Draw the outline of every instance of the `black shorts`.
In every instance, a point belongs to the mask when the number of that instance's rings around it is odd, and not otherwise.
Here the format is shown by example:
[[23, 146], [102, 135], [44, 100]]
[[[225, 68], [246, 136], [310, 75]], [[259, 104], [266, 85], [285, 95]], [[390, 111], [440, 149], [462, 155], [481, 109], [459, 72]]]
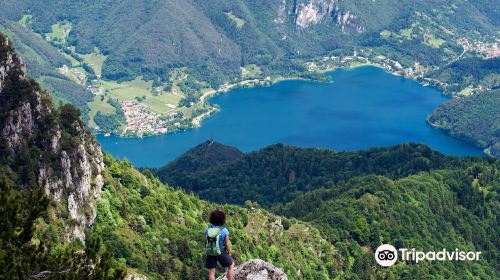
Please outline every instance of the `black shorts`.
[[233, 262], [233, 261], [232, 257], [225, 252], [219, 256], [207, 256], [206, 259], [205, 267], [208, 269], [211, 269], [216, 268], [217, 264], [218, 261], [222, 267], [229, 267]]

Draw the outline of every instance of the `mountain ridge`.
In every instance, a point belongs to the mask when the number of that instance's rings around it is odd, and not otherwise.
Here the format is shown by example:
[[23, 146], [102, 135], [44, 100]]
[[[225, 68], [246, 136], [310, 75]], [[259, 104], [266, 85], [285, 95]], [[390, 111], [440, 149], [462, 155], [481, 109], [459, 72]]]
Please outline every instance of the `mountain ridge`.
[[[79, 118], [79, 111], [71, 106], [64, 106], [57, 110], [53, 108], [47, 92], [43, 91], [35, 82], [26, 76], [25, 67], [9, 44], [7, 38], [0, 34], [1, 47], [0, 62], [0, 101], [2, 105], [0, 112], [0, 137], [2, 141], [0, 148], [3, 154], [1, 163], [16, 166], [23, 170], [22, 158], [29, 162], [24, 150], [35, 149], [40, 158], [33, 162], [34, 166], [22, 172], [28, 172], [37, 185], [43, 188], [49, 197], [55, 201], [66, 200], [67, 210], [55, 209], [61, 215], [68, 213], [70, 219], [77, 222], [72, 225], [68, 224], [66, 228], [67, 233], [66, 240], [79, 239], [83, 241], [85, 237], [83, 228], [92, 224], [95, 217], [95, 199], [99, 197], [99, 193], [102, 186], [102, 155], [99, 145], [91, 135], [83, 130], [83, 124]], [[20, 180], [19, 184], [33, 183]], [[85, 213], [79, 211], [86, 209]]]
[[[190, 151], [176, 160], [154, 171], [161, 180], [175, 186], [182, 186], [185, 190], [193, 191], [203, 198], [222, 203], [234, 203], [242, 205], [249, 199], [265, 206], [275, 203], [283, 203], [292, 199], [300, 194], [322, 186], [338, 183], [356, 176], [375, 174], [396, 178], [403, 177], [421, 171], [425, 171], [453, 166], [463, 166], [466, 161], [452, 156], [445, 156], [421, 144], [405, 143], [390, 147], [348, 152], [337, 152], [329, 149], [303, 148], [277, 144], [266, 147], [258, 151], [247, 153], [240, 158], [232, 161], [208, 165], [198, 165], [204, 160], [192, 156], [195, 154]], [[226, 196], [218, 196], [213, 194], [223, 192]], [[471, 158], [471, 162], [483, 160]], [[194, 172], [183, 172], [187, 168]]]
[[[194, 192], [206, 199], [219, 202], [239, 204], [248, 207], [262, 207], [291, 219], [306, 220], [316, 226], [339, 251], [341, 256], [355, 259], [348, 268], [362, 279], [380, 277], [399, 279], [423, 278], [426, 273], [451, 278], [459, 278], [463, 275], [474, 275], [486, 279], [494, 279], [500, 273], [496, 238], [499, 229], [496, 222], [499, 206], [500, 160], [486, 157], [463, 157], [445, 156], [423, 145], [406, 143], [391, 147], [352, 152], [337, 152], [321, 149], [289, 147], [279, 144], [246, 154], [242, 158], [211, 168], [193, 173], [172, 184]], [[413, 248], [430, 251], [449, 247], [469, 251], [481, 251], [484, 255], [480, 262], [473, 263], [429, 262], [425, 263], [399, 262], [388, 270], [371, 271], [377, 266], [373, 259], [373, 253], [379, 245], [388, 243], [398, 248]], [[176, 169], [173, 163], [160, 171], [169, 173], [170, 178], [175, 178]]]
[[228, 213], [228, 225], [234, 250], [233, 257], [239, 262], [260, 258], [284, 268], [291, 278], [328, 279], [344, 273], [341, 269], [341, 259], [315, 227], [301, 221], [284, 219], [265, 210], [214, 204], [163, 184], [149, 172], [141, 173], [126, 161], [119, 161], [102, 152], [94, 137], [83, 128], [78, 109], [69, 104], [53, 109], [50, 96], [25, 74], [25, 67], [6, 38], [0, 33], [0, 140], [0, 197], [3, 202], [0, 206], [0, 279], [52, 278], [57, 279], [203, 279], [207, 275], [204, 269], [203, 230], [207, 225], [208, 212], [219, 207]]
[[[494, 34], [497, 10], [477, 9], [490, 3], [484, 0], [480, 3], [464, 1], [444, 1], [443, 6], [436, 8], [433, 1], [421, 1], [418, 6], [412, 2], [387, 0], [374, 2], [370, 1], [333, 0], [265, 1], [254, 2], [241, 0], [228, 3], [221, 0], [213, 1], [209, 4], [198, 0], [142, 3], [137, 0], [129, 0], [111, 5], [108, 1], [97, 4], [89, 1], [62, 5], [49, 1], [24, 0], [13, 3], [7, 1], [1, 6], [6, 12], [1, 15], [16, 21], [29, 12], [33, 17], [33, 30], [42, 33], [50, 31], [50, 26], [63, 19], [74, 23], [75, 27], [70, 36], [79, 52], [88, 53], [97, 47], [110, 56], [104, 64], [104, 77], [116, 79], [132, 79], [138, 76], [149, 76], [148, 80], [165, 75], [169, 69], [177, 64], [194, 68], [193, 74], [199, 77], [206, 75], [213, 82], [230, 81], [239, 73], [240, 62], [262, 64], [258, 61], [267, 60], [277, 66], [293, 57], [318, 56], [343, 41], [353, 48], [356, 38], [347, 35], [378, 33], [399, 23], [400, 19], [416, 13], [428, 15], [451, 31], [463, 34], [477, 30], [484, 34]], [[239, 28], [229, 14], [243, 21], [244, 25]], [[148, 56], [145, 49], [157, 55], [161, 49], [162, 56]], [[194, 62], [202, 62], [206, 55], [207, 61], [198, 67]], [[173, 33], [173, 28], [179, 28], [183, 32]], [[158, 30], [155, 26], [164, 26], [164, 30]], [[199, 48], [202, 41], [206, 43], [204, 48]], [[449, 20], [440, 19], [445, 14]], [[229, 79], [220, 76], [225, 73]], [[163, 13], [170, 17], [161, 17]], [[151, 48], [154, 44], [160, 48]]]
[[[497, 279], [500, 272], [498, 234], [500, 161], [490, 158], [461, 158], [443, 155], [424, 145], [409, 143], [363, 151], [339, 152], [322, 149], [307, 149], [277, 144], [249, 154], [215, 142], [205, 142], [164, 169], [152, 171], [173, 184], [165, 185], [149, 170], [138, 171], [127, 161], [120, 161], [103, 152], [94, 137], [85, 128], [78, 109], [70, 105], [54, 106], [48, 93], [32, 79], [7, 38], [0, 34], [0, 199], [0, 278], [20, 279], [45, 277], [69, 279], [202, 279], [207, 276], [203, 264], [203, 233], [209, 211], [218, 208], [226, 210], [237, 263], [260, 258], [282, 268], [290, 279], [411, 279], [431, 277]], [[436, 6], [434, 1], [340, 1], [334, 0], [232, 1], [175, 0], [164, 2], [131, 0], [117, 1], [7, 1], [0, 2], [0, 15], [15, 20], [30, 18], [29, 27], [43, 35], [63, 20], [72, 26], [68, 39], [71, 45], [83, 53], [94, 52], [97, 45], [106, 57], [103, 75], [118, 80], [127, 80], [140, 75], [159, 84], [171, 68], [188, 67], [189, 74], [215, 86], [239, 78], [240, 68], [254, 62], [262, 67], [260, 76], [275, 73], [298, 73], [304, 69], [299, 62], [330, 50], [340, 57], [353, 52], [358, 42], [390, 52], [398, 49], [395, 55], [406, 65], [414, 64], [415, 52], [430, 68], [443, 63], [443, 57], [453, 57], [459, 46], [427, 33], [438, 25], [452, 33], [447, 40], [479, 30], [483, 37], [496, 29], [498, 9], [484, 9], [494, 1], [442, 1], [443, 5]], [[398, 248], [482, 250], [484, 254], [479, 262], [399, 262], [389, 269], [381, 269], [373, 258], [376, 247], [388, 242]], [[7, 26], [27, 51], [43, 54], [43, 49], [29, 47], [30, 37], [15, 23], [0, 19], [0, 25]], [[394, 46], [396, 41], [422, 40], [415, 49], [412, 44]], [[146, 55], [150, 50], [155, 56], [164, 51], [169, 56], [155, 60]], [[424, 35], [415, 19], [426, 21]], [[161, 18], [163, 12], [171, 18]], [[195, 14], [196, 19], [184, 17]]]

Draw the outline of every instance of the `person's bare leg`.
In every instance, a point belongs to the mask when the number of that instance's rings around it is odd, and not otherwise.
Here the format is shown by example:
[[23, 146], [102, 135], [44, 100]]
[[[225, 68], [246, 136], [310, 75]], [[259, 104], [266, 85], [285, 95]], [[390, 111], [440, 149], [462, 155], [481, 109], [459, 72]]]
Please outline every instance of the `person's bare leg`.
[[227, 269], [227, 280], [233, 280], [233, 275], [234, 265], [234, 261]]
[[214, 267], [213, 269], [209, 269], [209, 280], [215, 280], [215, 274], [216, 270]]

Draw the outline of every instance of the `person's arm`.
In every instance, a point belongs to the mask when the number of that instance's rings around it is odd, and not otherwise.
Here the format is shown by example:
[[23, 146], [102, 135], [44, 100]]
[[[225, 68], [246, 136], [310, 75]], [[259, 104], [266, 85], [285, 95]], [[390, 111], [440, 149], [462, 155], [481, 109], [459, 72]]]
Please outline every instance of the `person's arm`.
[[224, 241], [226, 250], [229, 256], [230, 254], [231, 256], [231, 243], [228, 235], [226, 235]]

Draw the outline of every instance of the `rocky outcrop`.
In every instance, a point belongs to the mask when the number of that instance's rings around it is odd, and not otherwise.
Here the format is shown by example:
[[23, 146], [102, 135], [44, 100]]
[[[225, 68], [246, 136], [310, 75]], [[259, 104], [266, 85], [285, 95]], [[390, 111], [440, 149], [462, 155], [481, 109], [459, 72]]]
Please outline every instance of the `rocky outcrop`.
[[52, 162], [44, 161], [40, 163], [39, 175], [38, 180], [39, 184], [54, 201], [66, 206], [70, 223], [67, 223], [63, 237], [67, 241], [77, 238], [83, 241], [85, 237], [83, 228], [91, 226], [97, 214], [96, 209], [96, 201], [100, 196], [103, 183], [103, 172], [104, 168], [103, 157], [100, 147], [90, 135], [83, 131], [83, 128], [79, 127], [80, 131], [78, 136], [79, 144], [76, 149], [70, 150], [63, 150], [61, 147], [61, 135], [60, 131], [54, 131], [51, 143], [52, 153], [58, 160], [55, 165]]
[[287, 20], [287, 18], [294, 18], [294, 23], [298, 29], [305, 29], [315, 25], [325, 23], [329, 21], [339, 26], [342, 32], [347, 33], [359, 33], [364, 32], [365, 28], [359, 18], [350, 10], [343, 8], [341, 4], [342, 0], [301, 0], [293, 1], [281, 0], [278, 5], [276, 17], [273, 22], [279, 25], [284, 24]]
[[80, 120], [76, 116], [73, 123], [63, 125], [61, 121], [65, 117], [59, 117], [60, 110], [54, 110], [49, 97], [47, 93], [42, 91], [36, 83], [26, 77], [24, 66], [4, 36], [0, 34], [0, 147], [3, 154], [0, 162], [16, 167], [29, 164], [22, 161], [29, 161], [31, 165], [29, 169], [24, 168], [23, 172], [28, 172], [28, 179], [19, 182], [20, 187], [34, 187], [33, 185], [44, 188], [47, 196], [57, 204], [54, 206], [55, 218], [64, 220], [63, 239], [69, 241], [76, 239], [85, 240], [84, 229], [92, 224], [96, 216], [96, 200], [100, 195], [103, 184], [103, 156], [99, 145], [91, 134], [85, 131]]
[[[288, 280], [287, 276], [282, 269], [277, 268], [270, 264], [262, 260], [258, 259], [253, 259], [235, 267], [234, 276], [234, 280]], [[222, 276], [216, 279], [218, 280], [227, 280], [226, 273]]]
[[343, 11], [337, 6], [332, 14], [332, 16], [338, 25], [344, 33], [361, 33], [365, 31], [365, 30], [364, 26], [360, 23], [360, 21], [355, 14], [348, 10]]
[[124, 280], [147, 280], [149, 279], [145, 276], [141, 274], [138, 274], [134, 272], [130, 272], [125, 276]]
[[323, 0], [310, 0], [309, 3], [301, 3], [297, 5], [296, 12], [296, 23], [297, 27], [302, 28], [306, 28], [312, 25], [320, 23], [324, 21], [333, 10], [335, 5], [338, 4], [338, 0], [331, 0], [327, 1]]

